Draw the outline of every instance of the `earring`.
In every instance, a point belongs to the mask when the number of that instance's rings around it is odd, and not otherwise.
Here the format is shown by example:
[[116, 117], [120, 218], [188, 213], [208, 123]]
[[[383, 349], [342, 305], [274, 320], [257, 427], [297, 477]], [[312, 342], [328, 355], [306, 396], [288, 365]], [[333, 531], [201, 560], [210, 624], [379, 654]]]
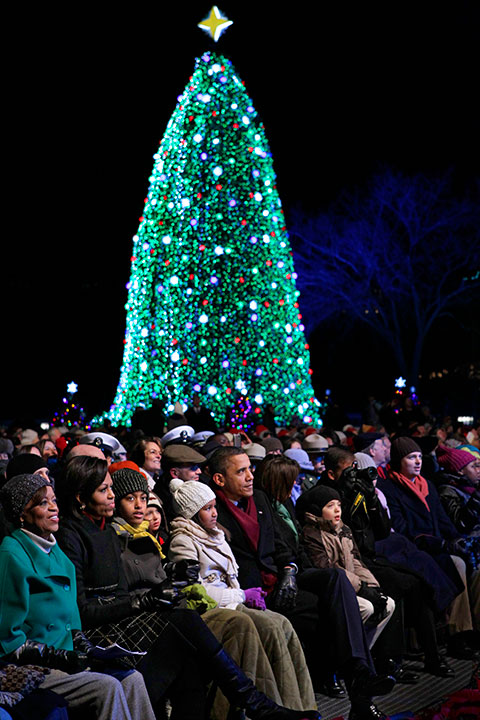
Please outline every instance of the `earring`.
[[20, 518], [20, 527], [23, 528], [24, 526], [24, 522], [23, 518]]
[[85, 504], [81, 503], [80, 506], [80, 510], [83, 511], [85, 510], [86, 506]]

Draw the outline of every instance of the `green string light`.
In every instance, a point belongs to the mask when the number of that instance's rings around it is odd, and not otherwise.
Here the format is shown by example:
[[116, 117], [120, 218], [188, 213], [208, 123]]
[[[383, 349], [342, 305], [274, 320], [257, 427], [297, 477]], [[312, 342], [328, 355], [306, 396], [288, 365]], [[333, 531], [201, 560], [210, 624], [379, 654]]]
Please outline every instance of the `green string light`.
[[296, 275], [268, 143], [259, 117], [229, 59], [207, 52], [196, 60], [195, 70], [178, 102], [155, 157], [144, 209], [133, 245], [126, 311], [127, 321], [123, 362], [115, 401], [107, 415], [112, 422], [129, 424], [136, 406], [150, 406], [152, 398], [162, 398], [171, 412], [176, 401], [190, 403], [194, 391], [200, 392], [219, 423], [223, 421], [240, 395], [254, 397], [257, 408], [272, 403], [280, 420], [286, 422], [296, 413], [306, 422], [319, 423], [320, 404], [313, 394], [309, 357], [295, 283]]

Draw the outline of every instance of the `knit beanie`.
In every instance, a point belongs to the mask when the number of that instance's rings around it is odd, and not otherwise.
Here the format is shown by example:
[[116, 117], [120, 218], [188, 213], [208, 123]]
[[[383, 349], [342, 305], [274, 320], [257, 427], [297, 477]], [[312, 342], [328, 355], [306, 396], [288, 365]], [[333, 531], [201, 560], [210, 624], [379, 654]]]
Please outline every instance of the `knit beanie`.
[[149, 495], [147, 503], [147, 507], [155, 507], [160, 511], [164, 510], [163, 509], [162, 503], [159, 497], [153, 492], [149, 492]]
[[16, 456], [8, 463], [6, 471], [6, 476], [8, 480], [15, 476], [27, 474], [33, 474], [42, 467], [47, 467], [46, 461], [41, 457], [35, 454], [27, 453], [23, 453]]
[[441, 446], [436, 449], [436, 454], [439, 464], [448, 472], [456, 474], [460, 472], [465, 466], [474, 461], [475, 459], [471, 453], [463, 450], [449, 448], [445, 446]]
[[112, 476], [114, 472], [115, 472], [121, 469], [130, 468], [128, 469], [134, 470], [138, 472], [141, 472], [138, 464], [130, 460], [123, 460], [125, 461], [120, 461], [112, 463], [109, 467], [109, 472]]
[[112, 488], [117, 502], [130, 493], [141, 491], [148, 495], [149, 490], [147, 481], [144, 475], [139, 472], [129, 468], [123, 468], [117, 470], [112, 474], [113, 486]]
[[463, 444], [457, 449], [460, 449], [470, 453], [472, 455], [474, 459], [480, 459], [480, 449], [472, 445], [468, 444]]
[[314, 515], [321, 517], [323, 507], [332, 500], [341, 500], [341, 496], [337, 490], [331, 487], [317, 484], [313, 489], [300, 496], [299, 500], [302, 499], [301, 508], [301, 513], [303, 516], [305, 512], [309, 512]]
[[255, 429], [255, 434], [258, 438], [263, 439], [269, 436], [271, 436], [271, 433], [269, 429], [264, 425], [257, 425]]
[[172, 494], [173, 502], [173, 506], [176, 513], [187, 519], [190, 519], [207, 504], [216, 498], [215, 494], [209, 486], [199, 481], [187, 481], [185, 482], [178, 478], [175, 478], [170, 481], [169, 487]]
[[361, 470], [370, 467], [377, 468], [377, 466], [371, 455], [361, 452], [357, 452], [354, 454], [358, 469]]
[[391, 446], [390, 461], [390, 465], [392, 469], [398, 471], [400, 468], [400, 463], [402, 458], [414, 452], [421, 453], [421, 450], [419, 446], [411, 437], [401, 436], [394, 439]]
[[25, 474], [15, 476], [6, 482], [0, 490], [0, 501], [3, 506], [6, 518], [10, 521], [14, 523], [18, 522], [21, 514], [36, 492], [41, 488], [47, 486], [52, 486], [52, 483], [46, 480], [44, 476], [39, 474]]

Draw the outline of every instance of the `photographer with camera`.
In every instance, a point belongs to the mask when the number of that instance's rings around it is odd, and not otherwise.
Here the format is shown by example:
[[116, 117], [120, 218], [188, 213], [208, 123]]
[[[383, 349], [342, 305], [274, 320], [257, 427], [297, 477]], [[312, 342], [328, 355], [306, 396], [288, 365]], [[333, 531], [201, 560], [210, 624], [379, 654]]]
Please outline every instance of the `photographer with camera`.
[[[405, 652], [404, 622], [415, 629], [418, 641], [425, 655], [424, 670], [439, 677], [452, 677], [453, 671], [439, 654], [435, 629], [435, 615], [444, 609], [458, 591], [448, 577], [428, 555], [419, 551], [413, 543], [399, 533], [386, 531], [390, 526], [389, 514], [380, 501], [376, 488], [376, 479], [372, 479], [375, 467], [368, 467], [368, 457], [359, 453], [356, 458], [347, 448], [331, 447], [325, 455], [325, 469], [321, 482], [337, 489], [342, 497], [343, 519], [351, 529], [360, 551], [362, 561], [378, 580], [383, 590], [396, 601], [395, 614], [375, 646], [376, 666], [390, 668], [392, 658], [398, 667], [395, 673], [398, 682], [416, 683], [418, 677], [402, 668], [401, 659]], [[301, 509], [302, 497], [297, 504], [297, 513]]]

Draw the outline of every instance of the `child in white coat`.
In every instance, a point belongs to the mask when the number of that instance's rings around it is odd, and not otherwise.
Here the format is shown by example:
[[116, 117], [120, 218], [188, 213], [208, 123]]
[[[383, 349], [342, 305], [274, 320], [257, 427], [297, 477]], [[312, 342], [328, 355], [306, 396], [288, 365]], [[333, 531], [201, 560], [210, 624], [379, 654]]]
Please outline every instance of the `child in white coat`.
[[306, 710], [316, 708], [315, 696], [301, 644], [290, 622], [286, 617], [265, 608], [265, 592], [260, 588], [241, 589], [238, 580], [238, 565], [222, 530], [217, 527], [216, 497], [211, 488], [200, 482], [175, 479], [170, 482], [174, 508], [178, 515], [172, 522], [169, 552], [169, 559], [175, 563], [183, 559], [192, 559], [200, 563], [199, 580], [210, 597], [216, 601], [219, 607], [247, 613], [254, 623], [270, 662], [282, 702], [296, 709]]

